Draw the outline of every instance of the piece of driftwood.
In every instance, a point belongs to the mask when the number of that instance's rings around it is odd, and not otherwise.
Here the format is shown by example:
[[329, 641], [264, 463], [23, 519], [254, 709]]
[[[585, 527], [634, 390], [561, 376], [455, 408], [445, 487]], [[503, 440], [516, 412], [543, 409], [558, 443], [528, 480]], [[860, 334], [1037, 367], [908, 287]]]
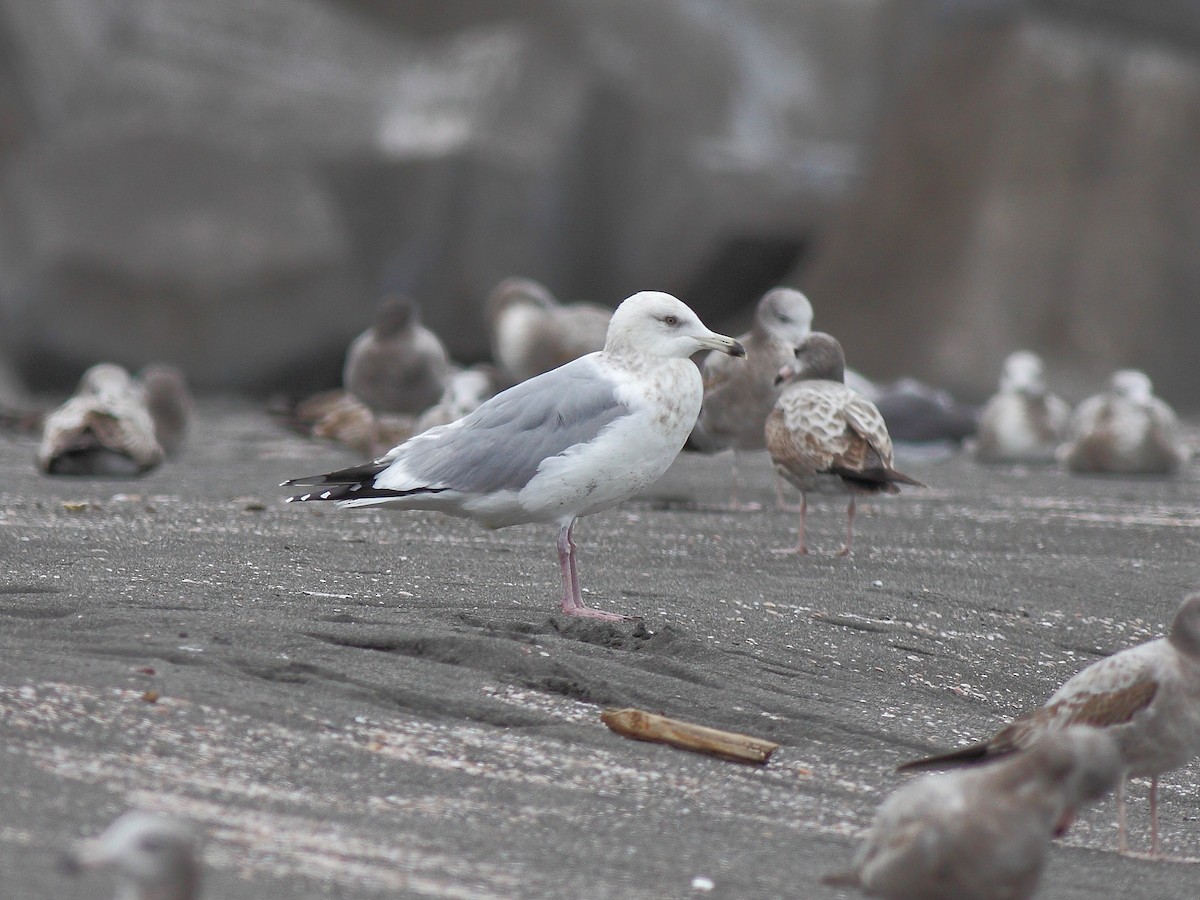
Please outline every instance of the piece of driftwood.
[[735, 761], [759, 765], [765, 764], [780, 744], [736, 733], [728, 732], [669, 718], [634, 708], [604, 710], [601, 714], [602, 722], [617, 733], [634, 739], [668, 744], [682, 749], [709, 754]]

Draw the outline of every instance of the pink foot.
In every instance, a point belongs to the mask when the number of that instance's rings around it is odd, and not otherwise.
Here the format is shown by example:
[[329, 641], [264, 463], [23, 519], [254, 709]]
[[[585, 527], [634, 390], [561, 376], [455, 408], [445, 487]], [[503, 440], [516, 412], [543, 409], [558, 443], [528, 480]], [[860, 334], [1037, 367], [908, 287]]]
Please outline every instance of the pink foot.
[[605, 621], [624, 622], [641, 621], [641, 617], [607, 612], [580, 605], [569, 607], [563, 604], [561, 612], [565, 615], [592, 618]]

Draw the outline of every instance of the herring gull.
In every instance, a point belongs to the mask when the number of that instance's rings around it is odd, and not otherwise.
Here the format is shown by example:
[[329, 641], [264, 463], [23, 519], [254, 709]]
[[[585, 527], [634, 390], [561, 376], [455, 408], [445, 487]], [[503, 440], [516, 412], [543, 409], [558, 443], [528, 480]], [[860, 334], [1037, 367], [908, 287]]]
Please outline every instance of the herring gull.
[[[711, 352], [700, 362], [704, 385], [704, 399], [699, 417], [686, 446], [690, 449], [709, 454], [731, 448], [733, 455], [731, 478], [731, 509], [758, 509], [758, 504], [739, 505], [738, 500], [738, 453], [765, 449], [764, 424], [781, 392], [775, 378], [781, 367], [792, 361], [794, 348], [809, 334], [813, 317], [812, 305], [803, 293], [785, 286], [767, 291], [757, 304], [751, 330], [738, 338], [747, 350], [747, 361], [735, 363], [724, 354]], [[782, 506], [782, 496], [776, 481], [777, 496]]]
[[1056, 449], [1065, 436], [1071, 410], [1067, 402], [1049, 391], [1045, 383], [1043, 362], [1037, 354], [1027, 350], [1019, 350], [1010, 354], [1004, 361], [997, 393], [988, 400], [980, 416], [975, 451], [976, 458], [983, 463], [1045, 463], [1054, 461]]
[[1078, 723], [1101, 728], [1115, 738], [1123, 760], [1123, 778], [1117, 794], [1120, 851], [1127, 851], [1125, 781], [1130, 777], [1150, 777], [1151, 855], [1159, 855], [1157, 787], [1158, 775], [1184, 765], [1200, 753], [1200, 593], [1187, 597], [1177, 611], [1168, 636], [1129, 648], [1089, 665], [1067, 681], [1041, 707], [1018, 718], [988, 739], [951, 752], [905, 763], [899, 770], [906, 771], [974, 763], [1014, 753], [1048, 732]]
[[582, 601], [572, 530], [577, 518], [613, 507], [657, 480], [674, 460], [695, 423], [703, 393], [701, 376], [689, 356], [702, 349], [716, 349], [740, 357], [746, 350], [734, 339], [709, 331], [689, 307], [667, 293], [641, 292], [624, 301], [612, 316], [603, 350], [587, 355], [501, 392], [461, 419], [417, 435], [369, 464], [327, 474], [293, 479], [283, 484], [315, 486], [310, 492], [292, 497], [288, 501], [334, 501], [343, 507], [376, 506], [433, 510], [475, 520], [492, 529], [526, 523], [557, 523], [563, 614], [621, 621], [629, 617], [587, 608]]
[[64, 861], [68, 870], [74, 873], [109, 869], [117, 874], [119, 900], [197, 900], [200, 886], [199, 838], [187, 822], [169, 814], [132, 810], [118, 817], [98, 836], [82, 842]]
[[846, 540], [838, 555], [850, 555], [857, 495], [899, 492], [898, 483], [922, 487], [922, 483], [894, 469], [892, 444], [884, 420], [875, 405], [844, 384], [844, 354], [839, 342], [827, 333], [813, 332], [795, 349], [793, 361], [778, 372], [779, 381], [786, 384], [765, 424], [766, 444], [778, 473], [800, 490], [801, 500], [797, 546], [774, 552], [807, 554], [806, 532], [807, 498], [808, 492], [832, 492], [849, 495]]
[[824, 878], [826, 884], [857, 887], [867, 895], [892, 900], [1024, 900], [1034, 894], [1048, 855], [1050, 841], [1073, 817], [1079, 806], [1095, 801], [1112, 789], [1120, 779], [1121, 761], [1112, 738], [1095, 729], [1080, 726], [1047, 735], [1015, 757], [975, 770], [929, 775], [902, 786], [883, 803], [849, 871]]

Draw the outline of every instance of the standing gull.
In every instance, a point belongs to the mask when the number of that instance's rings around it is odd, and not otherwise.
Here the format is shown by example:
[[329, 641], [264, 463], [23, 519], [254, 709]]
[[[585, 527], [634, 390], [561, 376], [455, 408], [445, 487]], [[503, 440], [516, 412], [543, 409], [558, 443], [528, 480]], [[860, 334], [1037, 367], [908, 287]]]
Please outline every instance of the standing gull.
[[582, 601], [572, 531], [576, 518], [614, 507], [660, 477], [674, 460], [695, 422], [702, 400], [701, 376], [689, 357], [700, 349], [718, 349], [738, 357], [746, 354], [737, 340], [711, 332], [686, 305], [666, 293], [641, 292], [624, 301], [611, 318], [604, 348], [499, 393], [464, 418], [419, 434], [373, 462], [347, 470], [290, 480], [284, 485], [315, 485], [317, 489], [288, 500], [333, 501], [344, 507], [384, 505], [407, 509], [430, 509], [475, 520], [492, 529], [526, 523], [557, 523], [563, 613], [619, 621], [630, 618], [585, 607]]
[[843, 384], [845, 363], [842, 347], [834, 337], [814, 331], [794, 350], [794, 359], [777, 374], [780, 382], [786, 384], [765, 424], [766, 445], [778, 473], [800, 490], [801, 496], [797, 546], [774, 552], [808, 554], [806, 539], [807, 493], [816, 491], [849, 494], [846, 540], [838, 555], [847, 556], [851, 551], [856, 498], [859, 494], [899, 493], [898, 484], [925, 486], [893, 468], [893, 447], [881, 414], [871, 402]]
[[393, 296], [382, 300], [372, 326], [353, 340], [348, 351], [343, 372], [344, 387], [374, 412], [417, 415], [440, 400], [450, 371], [447, 353], [442, 343], [433, 332], [421, 325], [416, 304], [407, 297]]
[[1054, 454], [1067, 430], [1067, 423], [1071, 417], [1071, 408], [1066, 401], [1047, 390], [1041, 356], [1028, 350], [1017, 350], [1005, 359], [998, 389], [984, 407], [979, 419], [979, 429], [976, 434], [975, 458], [984, 463], [1039, 463], [1054, 462]]
[[780, 287], [767, 292], [759, 301], [750, 331], [737, 339], [748, 349], [745, 363], [735, 363], [723, 354], [713, 352], [706, 355], [701, 364], [704, 383], [704, 400], [698, 420], [688, 441], [689, 449], [710, 453], [729, 449], [733, 450], [731, 508], [757, 509], [757, 504], [738, 506], [738, 453], [765, 449], [764, 424], [779, 395], [776, 376], [780, 368], [792, 360], [794, 348], [809, 334], [813, 317], [812, 306], [803, 293], [789, 288]]
[[486, 302], [494, 360], [515, 381], [522, 381], [600, 349], [605, 345], [611, 310], [595, 304], [585, 303], [561, 305], [545, 287], [533, 279], [514, 277], [504, 280], [493, 289]]
[[1177, 419], [1172, 409], [1154, 395], [1151, 381], [1142, 371], [1122, 370], [1112, 374], [1109, 391], [1082, 401], [1072, 418], [1067, 442], [1059, 448], [1060, 459], [1072, 472], [1159, 475], [1171, 475], [1187, 462], [1191, 455], [1188, 447], [1183, 443]]
[[70, 872], [113, 870], [118, 876], [117, 900], [198, 900], [201, 879], [197, 836], [189, 824], [171, 815], [134, 810], [117, 817], [100, 836], [81, 842], [77, 850], [67, 856], [64, 862]]
[[1128, 778], [1150, 776], [1151, 855], [1159, 855], [1157, 776], [1187, 763], [1200, 752], [1200, 593], [1186, 598], [1175, 615], [1168, 637], [1126, 649], [1086, 667], [1062, 685], [1040, 708], [1021, 716], [988, 739], [951, 752], [906, 763], [899, 768], [904, 771], [968, 764], [1010, 754], [1027, 746], [1043, 734], [1078, 723], [1104, 729], [1115, 738], [1125, 766], [1118, 796], [1119, 850], [1127, 851], [1125, 785]]
[[1041, 737], [1030, 749], [1014, 757], [976, 770], [930, 775], [901, 787], [882, 804], [849, 872], [825, 877], [825, 883], [860, 888], [865, 895], [896, 900], [1023, 900], [1033, 896], [1046, 862], [1051, 840], [1082, 805], [1098, 800], [1115, 786], [1121, 776], [1121, 760], [1112, 739], [1094, 728], [1077, 727]]

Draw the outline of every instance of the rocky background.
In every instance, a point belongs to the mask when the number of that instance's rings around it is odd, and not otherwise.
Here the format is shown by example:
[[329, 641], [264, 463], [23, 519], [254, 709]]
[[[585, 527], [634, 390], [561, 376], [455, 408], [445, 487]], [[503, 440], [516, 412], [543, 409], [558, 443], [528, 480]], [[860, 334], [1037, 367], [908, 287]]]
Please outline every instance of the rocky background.
[[1077, 397], [1117, 366], [1145, 367], [1165, 396], [1186, 410], [1200, 407], [1191, 352], [1200, 308], [1200, 6], [1183, 0], [1138, 4], [1108, 0], [750, 0], [732, 5], [714, 0], [533, 0], [420, 4], [359, 0], [0, 0], [0, 335], [33, 387], [64, 385], [99, 358], [136, 366], [154, 358], [177, 362], [201, 389], [309, 388], [334, 383], [347, 340], [363, 328], [382, 290], [408, 291], [457, 357], [470, 362], [487, 353], [480, 308], [488, 288], [510, 273], [542, 278], [561, 297], [614, 303], [639, 288], [672, 290], [717, 324], [737, 327], [763, 289], [785, 280], [810, 292], [820, 327], [840, 335], [853, 365], [878, 378], [911, 373], [977, 398], [991, 390], [1003, 355], [1021, 345], [1044, 353], [1063, 392]]

